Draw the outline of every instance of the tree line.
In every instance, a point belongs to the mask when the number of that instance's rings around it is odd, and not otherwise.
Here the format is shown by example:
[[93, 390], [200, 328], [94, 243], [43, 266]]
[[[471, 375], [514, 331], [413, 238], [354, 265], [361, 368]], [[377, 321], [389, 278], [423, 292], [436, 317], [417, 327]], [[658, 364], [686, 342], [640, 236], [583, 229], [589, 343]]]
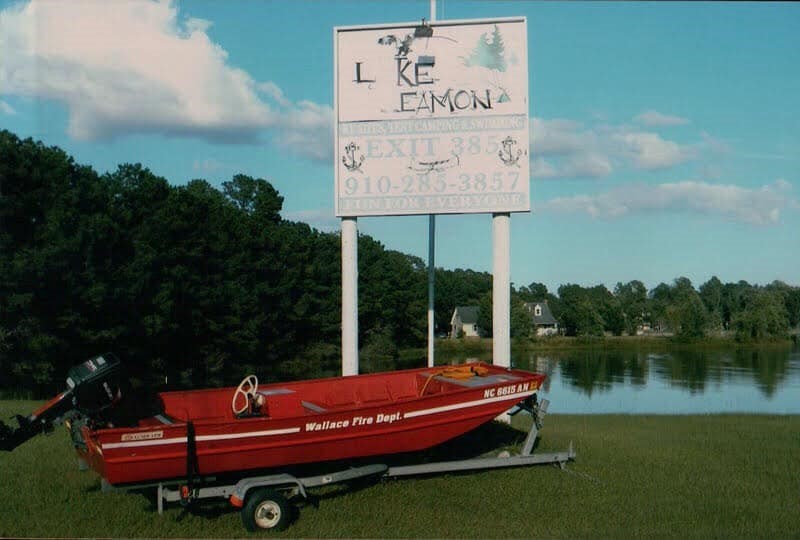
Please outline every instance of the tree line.
[[[519, 325], [515, 332], [514, 321], [524, 320], [519, 314], [525, 313], [524, 302], [547, 301], [564, 334], [570, 336], [632, 335], [654, 333], [669, 333], [680, 339], [698, 339], [712, 335], [730, 335], [741, 341], [758, 341], [786, 338], [789, 330], [800, 325], [800, 289], [777, 280], [765, 286], [749, 284], [745, 281], [722, 283], [715, 275], [696, 289], [687, 277], [679, 277], [670, 284], [661, 283], [649, 291], [641, 281], [618, 282], [612, 291], [603, 285], [584, 287], [574, 284], [561, 285], [554, 296], [543, 284], [533, 283], [516, 291], [512, 290], [512, 334], [525, 337], [531, 330], [530, 325]], [[486, 310], [484, 298], [480, 312], [482, 317]]]
[[[256, 372], [263, 381], [337, 374], [340, 366], [341, 276], [339, 235], [281, 218], [283, 198], [267, 180], [237, 174], [217, 188], [201, 178], [176, 186], [139, 164], [123, 164], [105, 175], [77, 162], [62, 150], [0, 130], [0, 389], [47, 394], [61, 388], [67, 368], [105, 350], [119, 353], [135, 380], [174, 387], [212, 386], [236, 383], [245, 373]], [[647, 293], [640, 281], [618, 286], [613, 293], [602, 287], [561, 286], [556, 297], [539, 284], [512, 290], [515, 335], [526, 335], [519, 311], [520, 302], [547, 299], [569, 335], [627, 332], [644, 320], [670, 326], [689, 336], [721, 324], [758, 337], [779, 334], [798, 322], [799, 289], [776, 283], [763, 287], [709, 281], [697, 291], [683, 278]], [[362, 369], [373, 370], [393, 367], [401, 350], [426, 346], [427, 272], [422, 259], [388, 249], [368, 235], [359, 235], [359, 338]], [[491, 296], [491, 275], [484, 272], [436, 269], [436, 329], [441, 333], [449, 330], [450, 317], [456, 305], [485, 303]]]
[[[124, 164], [104, 175], [76, 162], [62, 150], [0, 130], [0, 388], [32, 390], [43, 394], [61, 387], [68, 367], [107, 350], [121, 355], [129, 371], [143, 382], [187, 387], [235, 383], [251, 371], [264, 380], [335, 374], [340, 367], [341, 283], [339, 235], [280, 218], [283, 198], [268, 181], [237, 174], [218, 189], [202, 178], [177, 187], [139, 164]], [[359, 239], [361, 342], [367, 359], [388, 342], [396, 349], [420, 346], [426, 336], [424, 263], [420, 259], [388, 249], [364, 234]]]

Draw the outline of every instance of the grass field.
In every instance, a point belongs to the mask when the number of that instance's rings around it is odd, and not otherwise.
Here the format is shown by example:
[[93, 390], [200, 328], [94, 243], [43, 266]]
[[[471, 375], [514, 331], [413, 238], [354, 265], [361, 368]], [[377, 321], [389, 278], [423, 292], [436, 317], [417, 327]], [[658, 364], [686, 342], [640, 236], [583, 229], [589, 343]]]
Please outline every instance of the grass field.
[[[613, 416], [550, 416], [546, 420], [539, 451], [562, 450], [573, 440], [578, 456], [565, 470], [547, 466], [381, 482], [354, 490], [331, 488], [323, 492], [319, 507], [301, 508], [298, 519], [281, 535], [291, 537], [456, 537], [460, 538], [521, 537], [637, 537], [798, 538], [800, 534], [800, 416]], [[218, 538], [247, 536], [237, 512], [225, 502], [208, 504], [186, 513], [176, 504], [158, 516], [153, 498], [137, 493], [101, 493], [98, 478], [93, 472], [79, 472], [64, 428], [33, 439], [12, 453], [0, 453], [0, 537], [169, 537]], [[493, 424], [470, 438], [478, 447], [496, 447], [522, 440], [518, 432]], [[34, 409], [36, 402], [0, 401], [0, 418]]]

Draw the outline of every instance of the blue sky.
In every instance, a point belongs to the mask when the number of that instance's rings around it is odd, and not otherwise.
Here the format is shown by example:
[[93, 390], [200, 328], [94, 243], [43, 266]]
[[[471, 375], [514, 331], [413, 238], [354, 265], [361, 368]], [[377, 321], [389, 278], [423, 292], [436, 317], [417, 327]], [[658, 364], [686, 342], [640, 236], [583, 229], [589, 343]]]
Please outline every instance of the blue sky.
[[[526, 16], [528, 23], [532, 213], [511, 215], [512, 281], [518, 286], [541, 281], [553, 291], [560, 283], [605, 284], [640, 279], [650, 288], [684, 275], [698, 286], [715, 274], [722, 280], [765, 284], [777, 279], [800, 286], [800, 3], [583, 3], [438, 0], [438, 19]], [[261, 0], [171, 2], [79, 0], [37, 3], [0, 1], [0, 127], [59, 147], [103, 173], [124, 162], [139, 162], [178, 185], [199, 177], [218, 185], [238, 172], [267, 179], [285, 196], [284, 216], [326, 230], [339, 229], [333, 213], [333, 26], [417, 21], [429, 15], [429, 2]], [[436, 266], [491, 271], [491, 217], [487, 215], [438, 216]], [[359, 218], [359, 230], [400, 251], [427, 258], [427, 217]]]

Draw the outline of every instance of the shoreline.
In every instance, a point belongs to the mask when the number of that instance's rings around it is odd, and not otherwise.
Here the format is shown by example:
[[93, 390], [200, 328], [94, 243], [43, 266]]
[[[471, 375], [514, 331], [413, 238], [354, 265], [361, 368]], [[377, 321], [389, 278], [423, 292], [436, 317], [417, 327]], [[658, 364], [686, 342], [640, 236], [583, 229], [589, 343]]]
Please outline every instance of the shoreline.
[[[690, 341], [677, 339], [671, 336], [625, 336], [579, 337], [555, 336], [551, 337], [517, 338], [511, 339], [511, 348], [515, 351], [557, 351], [580, 350], [633, 350], [656, 351], [679, 350], [745, 350], [754, 349], [789, 350], [798, 345], [797, 336], [787, 337], [786, 339], [763, 341], [739, 341], [732, 337], [711, 337]], [[435, 343], [436, 351], [444, 354], [485, 353], [492, 353], [492, 338], [463, 338], [461, 339], [438, 339]], [[424, 355], [424, 349], [412, 349], [415, 353], [421, 350]], [[402, 353], [409, 354], [410, 350]]]

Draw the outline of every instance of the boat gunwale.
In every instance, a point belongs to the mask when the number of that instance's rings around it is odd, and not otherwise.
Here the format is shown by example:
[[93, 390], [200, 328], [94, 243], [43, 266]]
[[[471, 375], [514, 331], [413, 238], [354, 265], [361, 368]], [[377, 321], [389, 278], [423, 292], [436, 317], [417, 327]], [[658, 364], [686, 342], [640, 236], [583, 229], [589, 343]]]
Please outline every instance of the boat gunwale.
[[[239, 418], [217, 417], [202, 417], [186, 420], [170, 416], [166, 411], [161, 414], [169, 417], [174, 423], [139, 426], [128, 426], [94, 429], [90, 429], [91, 436], [98, 438], [103, 435], [112, 436], [119, 434], [146, 432], [161, 430], [177, 431], [185, 430], [190, 421], [196, 428], [218, 426], [242, 426], [289, 421], [297, 421], [304, 422], [312, 419], [380, 408], [395, 405], [406, 405], [410, 403], [418, 403], [422, 404], [457, 396], [477, 390], [509, 384], [509, 382], [500, 382], [480, 387], [461, 386], [445, 381], [451, 385], [447, 392], [426, 394], [422, 396], [407, 396], [369, 402], [354, 402], [339, 406], [328, 406], [323, 412], [310, 412], [283, 417], [257, 416]], [[545, 378], [545, 374], [492, 365], [481, 362], [459, 364], [459, 366], [488, 366], [496, 375], [500, 372], [512, 375], [517, 374], [527, 380], [535, 380], [538, 384], [532, 391], [537, 392]], [[394, 373], [411, 374], [421, 374], [438, 368], [425, 367], [399, 371], [373, 373], [355, 376], [360, 380], [390, 376]], [[312, 382], [321, 383], [337, 380], [344, 381], [353, 376], [339, 376], [335, 377], [281, 383], [270, 383], [264, 386], [301, 386]], [[192, 393], [231, 391], [236, 387], [224, 387], [180, 391], [159, 392], [158, 395]]]

